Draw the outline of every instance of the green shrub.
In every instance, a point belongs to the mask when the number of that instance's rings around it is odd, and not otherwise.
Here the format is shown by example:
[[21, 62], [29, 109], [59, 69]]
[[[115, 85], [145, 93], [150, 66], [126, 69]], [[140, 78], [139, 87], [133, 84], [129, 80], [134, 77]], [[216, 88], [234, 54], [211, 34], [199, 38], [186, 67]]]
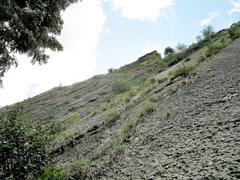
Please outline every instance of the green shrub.
[[23, 115], [18, 108], [1, 117], [0, 118], [0, 172], [0, 179], [11, 179], [15, 180], [24, 179], [33, 179], [38, 176], [42, 174], [42, 167], [46, 165], [48, 161], [48, 154], [46, 148], [47, 143], [48, 139], [43, 128], [39, 126], [35, 127], [28, 122], [23, 120]]
[[67, 172], [80, 171], [78, 170], [83, 171], [87, 169], [91, 166], [91, 161], [88, 159], [78, 159], [80, 160], [75, 160], [63, 165], [62, 164], [62, 168], [64, 168]]
[[39, 176], [38, 180], [70, 180], [75, 179], [71, 177], [71, 174], [74, 172], [79, 171], [83, 172], [89, 168], [91, 164], [91, 161], [87, 159], [79, 159], [81, 160], [76, 160], [60, 165], [57, 167], [48, 167], [44, 168], [44, 173], [40, 178]]
[[213, 55], [217, 54], [220, 50], [221, 48], [217, 46], [212, 44], [208, 44], [207, 47], [206, 51], [205, 52], [205, 56], [207, 57], [211, 57]]
[[116, 135], [111, 142], [111, 155], [114, 156], [118, 154], [120, 154], [124, 153], [125, 149], [124, 141], [129, 135], [130, 131], [131, 131], [136, 127], [137, 123], [138, 123], [136, 119], [132, 119], [128, 120], [122, 125], [121, 126], [118, 130], [117, 134]]
[[182, 43], [178, 43], [178, 45], [176, 47], [178, 51], [179, 52], [185, 51], [184, 50], [188, 47], [186, 45]]
[[125, 137], [129, 132], [137, 126], [137, 120], [135, 119], [129, 119], [121, 126], [120, 131], [121, 136]]
[[119, 119], [120, 119], [120, 115], [119, 111], [118, 111], [114, 109], [112, 110], [108, 113], [107, 118], [105, 122], [105, 126], [109, 126], [108, 127], [112, 125], [113, 123]]
[[120, 94], [125, 92], [129, 90], [130, 88], [126, 82], [122, 81], [115, 81], [114, 83], [113, 81], [112, 88], [112, 92], [115, 94]]
[[189, 57], [187, 58], [183, 61], [187, 62], [191, 60], [191, 58]]
[[187, 77], [190, 73], [191, 71], [195, 69], [195, 66], [191, 64], [187, 64], [189, 65], [183, 65], [179, 67], [178, 67], [174, 70], [169, 72], [169, 78], [171, 79], [175, 79], [175, 78], [180, 76]]
[[149, 97], [149, 101], [153, 102], [157, 102], [157, 100], [158, 96], [156, 95], [152, 95]]
[[55, 113], [53, 109], [50, 109], [48, 112], [48, 119], [51, 120], [55, 119]]
[[152, 84], [156, 83], [156, 79], [153, 77], [151, 78], [149, 79], [151, 80], [149, 80], [151, 84]]
[[171, 109], [167, 108], [168, 109], [164, 109], [163, 114], [163, 115], [165, 119], [169, 119], [170, 118], [172, 114]]
[[77, 133], [77, 131], [73, 129], [69, 129], [65, 130], [62, 134], [63, 138], [66, 139], [70, 139], [74, 137]]
[[206, 39], [210, 39], [212, 35], [213, 36], [215, 34], [213, 26], [209, 25], [204, 29], [203, 29], [201, 33], [202, 33], [202, 36]]
[[231, 39], [234, 40], [235, 40], [235, 39], [240, 37], [240, 22], [232, 24], [231, 28], [228, 30], [228, 32], [230, 36]]
[[146, 101], [140, 109], [138, 113], [138, 117], [142, 118], [140, 117], [145, 117], [153, 113], [156, 109], [156, 104], [152, 102], [148, 101]]
[[112, 147], [111, 152], [111, 156], [113, 156], [124, 153], [125, 149], [125, 145], [123, 144], [124, 138], [123, 136], [122, 138], [122, 136], [118, 134], [114, 139], [112, 142], [111, 147]]
[[74, 112], [70, 114], [70, 120], [72, 124], [76, 124], [81, 121], [81, 118], [78, 112]]
[[166, 56], [170, 54], [173, 54], [175, 52], [173, 48], [170, 47], [166, 47], [164, 51], [164, 55]]
[[108, 68], [108, 73], [112, 73], [116, 70], [112, 68], [111, 68], [109, 70]]
[[37, 179], [40, 180], [69, 180], [71, 179], [69, 173], [68, 173], [63, 169], [65, 168], [59, 167], [45, 167], [44, 170], [44, 174]]
[[164, 92], [165, 97], [169, 97], [170, 96], [176, 92], [178, 88], [179, 87], [173, 85], [171, 86], [167, 86], [169, 87], [165, 88], [165, 94]]
[[53, 121], [55, 122], [49, 122], [49, 123], [45, 125], [45, 134], [48, 134], [48, 136], [51, 140], [55, 138], [57, 134], [58, 135], [61, 132], [65, 130], [66, 130], [67, 124], [64, 122], [57, 122]]
[[164, 60], [165, 62], [168, 67], [176, 64], [180, 61], [181, 61], [181, 58], [179, 58], [177, 53], [172, 53], [168, 55], [164, 58]]
[[207, 59], [205, 57], [201, 55], [201, 56], [198, 57], [198, 61], [201, 62], [205, 61]]

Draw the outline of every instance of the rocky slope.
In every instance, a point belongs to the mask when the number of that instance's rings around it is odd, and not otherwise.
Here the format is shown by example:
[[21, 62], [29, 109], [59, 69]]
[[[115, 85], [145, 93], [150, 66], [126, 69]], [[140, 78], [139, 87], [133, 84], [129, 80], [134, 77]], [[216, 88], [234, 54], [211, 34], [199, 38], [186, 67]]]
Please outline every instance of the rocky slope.
[[17, 105], [22, 106], [28, 120], [46, 125], [53, 124], [62, 126], [49, 148], [54, 158], [52, 165], [70, 172], [71, 176], [76, 179], [163, 179], [240, 179], [240, 42], [240, 38], [232, 42], [226, 30], [222, 30], [211, 38], [212, 45], [217, 46], [220, 42], [227, 46], [226, 48], [221, 47], [217, 54], [213, 53], [210, 57], [205, 57], [207, 48], [204, 41], [192, 46], [176, 57], [162, 59], [156, 51], [145, 55], [133, 63], [105, 75], [96, 76], [88, 80], [66, 87], [58, 87], [17, 104], [0, 109], [2, 113]]
[[[207, 179], [240, 179], [240, 78], [240, 39], [235, 42], [218, 54], [207, 64], [208, 68], [204, 65], [197, 72], [190, 85], [182, 87], [174, 94], [167, 99], [161, 97], [157, 102], [157, 111], [148, 119], [137, 128], [134, 135], [129, 139], [126, 152], [103, 166], [97, 167], [98, 171], [94, 170], [94, 177], [106, 179]], [[167, 107], [171, 111], [168, 119], [163, 113]]]

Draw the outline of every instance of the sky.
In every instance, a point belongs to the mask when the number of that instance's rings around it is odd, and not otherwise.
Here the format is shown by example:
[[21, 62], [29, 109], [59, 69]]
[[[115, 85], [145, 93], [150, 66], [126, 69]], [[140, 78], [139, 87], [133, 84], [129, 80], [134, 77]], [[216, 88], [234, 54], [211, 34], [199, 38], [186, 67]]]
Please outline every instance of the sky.
[[19, 66], [16, 68], [12, 67], [5, 75], [3, 79], [3, 87], [0, 91], [0, 107], [18, 102], [36, 95], [57, 86], [63, 86], [68, 85], [88, 79], [95, 75], [107, 73], [109, 68], [118, 68], [136, 60], [141, 56], [154, 50], [162, 53], [165, 47], [169, 46], [174, 47], [179, 43], [183, 43], [189, 45], [195, 41], [196, 36], [200, 34], [201, 30], [208, 25], [212, 25], [216, 31], [229, 27], [231, 24], [240, 20], [240, 0], [203, 0], [199, 1], [193, 0], [83, 0], [83, 1], [72, 5], [62, 13], [64, 24], [61, 35], [57, 37], [64, 47], [63, 52], [47, 52], [51, 57], [46, 65], [31, 65], [30, 59], [23, 55], [17, 55]]

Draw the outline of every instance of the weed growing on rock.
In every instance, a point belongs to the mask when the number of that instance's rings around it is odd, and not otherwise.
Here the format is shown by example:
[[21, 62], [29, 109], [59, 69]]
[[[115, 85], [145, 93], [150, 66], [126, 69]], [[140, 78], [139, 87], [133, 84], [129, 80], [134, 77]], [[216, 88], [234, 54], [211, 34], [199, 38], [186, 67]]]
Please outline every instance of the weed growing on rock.
[[213, 44], [209, 44], [208, 43], [207, 48], [205, 52], [205, 55], [207, 58], [212, 56], [213, 55], [217, 54], [219, 52], [220, 48], [217, 46]]
[[110, 127], [113, 123], [119, 119], [120, 119], [120, 115], [119, 111], [118, 111], [114, 109], [110, 110], [110, 111], [107, 116], [107, 118], [104, 124], [106, 125], [104, 126]]
[[145, 117], [153, 113], [156, 109], [156, 104], [152, 102], [148, 101], [146, 101], [140, 109], [138, 113], [138, 117], [140, 118]]
[[78, 132], [74, 129], [68, 129], [66, 130], [61, 133], [59, 139], [60, 137], [60, 141], [61, 140], [64, 141], [62, 140], [72, 139], [77, 133]]
[[151, 95], [149, 98], [149, 102], [150, 101], [154, 103], [157, 102], [158, 96], [154, 94], [155, 95]]
[[44, 169], [44, 173], [40, 178], [39, 176], [38, 180], [70, 180], [75, 179], [70, 175], [72, 174], [80, 172], [80, 174], [82, 174], [87, 171], [90, 167], [92, 163], [90, 160], [86, 159], [79, 159], [81, 160], [76, 160], [63, 164], [59, 165], [55, 167], [45, 167]]
[[170, 118], [172, 114], [172, 110], [169, 108], [167, 108], [163, 110], [163, 115], [165, 119], [169, 119]]
[[82, 120], [78, 112], [74, 112], [70, 114], [70, 120], [71, 124], [77, 124], [78, 123]]
[[180, 76], [185, 77], [187, 77], [190, 73], [191, 72], [195, 69], [196, 66], [192, 64], [185, 65], [183, 64], [182, 66], [178, 67], [174, 70], [169, 72], [169, 79], [171, 80], [175, 79], [175, 78]]
[[228, 30], [228, 32], [230, 36], [231, 39], [234, 40], [240, 37], [240, 20], [239, 22], [232, 24], [231, 28]]
[[115, 95], [123, 93], [129, 90], [130, 88], [126, 82], [122, 81], [114, 81], [112, 85], [112, 91], [114, 95], [115, 93]]
[[112, 145], [111, 156], [114, 156], [124, 153], [125, 149], [125, 145], [124, 144], [123, 145], [124, 137], [120, 135], [122, 134], [117, 134], [117, 135], [112, 142]]
[[38, 180], [66, 180], [70, 179], [70, 174], [63, 169], [65, 168], [59, 167], [45, 167], [44, 170], [44, 174], [37, 179]]
[[136, 119], [132, 118], [134, 119], [128, 119], [121, 127], [119, 131], [119, 132], [121, 135], [122, 136], [126, 137], [126, 136], [130, 131], [136, 127], [138, 123]]
[[74, 171], [84, 170], [88, 169], [91, 165], [92, 162], [88, 159], [85, 159], [83, 158], [79, 160], [75, 160], [66, 164], [65, 164], [61, 166], [69, 172]]

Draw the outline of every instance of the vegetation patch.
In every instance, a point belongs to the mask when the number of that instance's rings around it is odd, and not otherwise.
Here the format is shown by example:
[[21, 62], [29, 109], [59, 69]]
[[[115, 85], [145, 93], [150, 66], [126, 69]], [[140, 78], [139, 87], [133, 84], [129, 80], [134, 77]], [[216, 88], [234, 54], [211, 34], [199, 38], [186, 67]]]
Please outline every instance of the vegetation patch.
[[44, 169], [44, 174], [37, 179], [40, 180], [69, 180], [73, 179], [70, 175], [75, 173], [73, 172], [79, 172], [83, 173], [87, 171], [90, 167], [92, 163], [90, 160], [86, 159], [79, 159], [81, 160], [76, 160], [63, 164], [59, 165], [55, 167], [50, 167], [52, 166], [46, 167]]
[[77, 135], [78, 131], [77, 133], [77, 130], [73, 129], [66, 129], [66, 130], [58, 134], [57, 138], [56, 136], [56, 141], [59, 142], [72, 139], [73, 138]]
[[176, 64], [182, 60], [184, 59], [183, 53], [179, 52], [181, 53], [172, 53], [167, 55], [164, 59], [165, 62], [168, 67], [172, 66]]
[[209, 44], [208, 43], [207, 48], [205, 52], [205, 55], [207, 58], [212, 56], [213, 55], [217, 54], [221, 49], [221, 48], [213, 44]]
[[190, 73], [195, 67], [192, 65], [182, 65], [178, 67], [174, 70], [169, 72], [169, 79], [171, 80], [175, 79], [175, 78], [180, 76], [185, 77], [187, 77]]
[[45, 166], [43, 175], [38, 178], [37, 180], [66, 180], [70, 179], [70, 175], [69, 173], [65, 171], [63, 167], [46, 167]]
[[180, 87], [184, 85], [189, 84], [191, 83], [190, 79], [186, 78], [182, 80], [180, 80], [169, 86], [165, 88], [164, 92], [164, 96], [167, 97], [168, 97], [175, 93]]
[[128, 119], [119, 129], [115, 137], [113, 138], [111, 146], [111, 155], [113, 156], [124, 153], [125, 149], [124, 141], [129, 135], [132, 130], [137, 126], [138, 122], [138, 120], [134, 118], [132, 119]]
[[157, 102], [158, 96], [155, 94], [154, 94], [149, 97], [149, 101], [153, 102], [153, 103]]
[[230, 36], [231, 39], [234, 40], [240, 37], [240, 20], [239, 22], [232, 24], [231, 28], [228, 30], [228, 32]]
[[169, 79], [172, 80], [180, 76], [185, 77], [186, 77], [199, 65], [200, 61], [198, 60], [196, 60], [196, 61], [192, 63], [184, 64], [180, 65], [173, 70], [169, 72]]
[[83, 120], [83, 118], [82, 120], [78, 112], [74, 112], [70, 114], [70, 123], [73, 124], [77, 124]]
[[169, 108], [167, 108], [163, 110], [163, 115], [165, 119], [169, 119], [172, 115], [172, 110]]
[[107, 116], [107, 119], [105, 121], [105, 126], [110, 127], [113, 123], [119, 119], [120, 119], [120, 115], [119, 111], [118, 111], [114, 109], [110, 110], [110, 111]]
[[122, 135], [120, 136], [124, 136], [124, 137], [132, 130], [137, 126], [138, 122], [135, 118], [131, 119], [128, 119], [121, 127], [119, 131], [119, 133]]
[[24, 120], [24, 115], [19, 108], [0, 116], [0, 171], [0, 179], [34, 179], [42, 173], [42, 168], [49, 163], [49, 155], [47, 150], [47, 146], [49, 141], [48, 135], [45, 130], [43, 126], [35, 126], [30, 123], [25, 118]]
[[116, 134], [118, 135], [114, 138], [113, 139], [111, 146], [111, 156], [115, 156], [121, 154], [125, 152], [125, 145], [123, 144], [124, 138], [124, 137], [119, 134]]
[[123, 93], [129, 90], [130, 88], [128, 84], [126, 82], [122, 81], [114, 81], [112, 85], [112, 91], [114, 95], [115, 93], [115, 95]]
[[71, 162], [61, 165], [60, 167], [64, 168], [67, 172], [80, 171], [84, 171], [88, 169], [91, 166], [92, 162], [88, 159], [83, 159], [85, 158], [79, 160], [75, 160]]
[[140, 109], [138, 113], [138, 117], [140, 118], [145, 117], [152, 114], [156, 109], [156, 104], [150, 101], [146, 101]]

